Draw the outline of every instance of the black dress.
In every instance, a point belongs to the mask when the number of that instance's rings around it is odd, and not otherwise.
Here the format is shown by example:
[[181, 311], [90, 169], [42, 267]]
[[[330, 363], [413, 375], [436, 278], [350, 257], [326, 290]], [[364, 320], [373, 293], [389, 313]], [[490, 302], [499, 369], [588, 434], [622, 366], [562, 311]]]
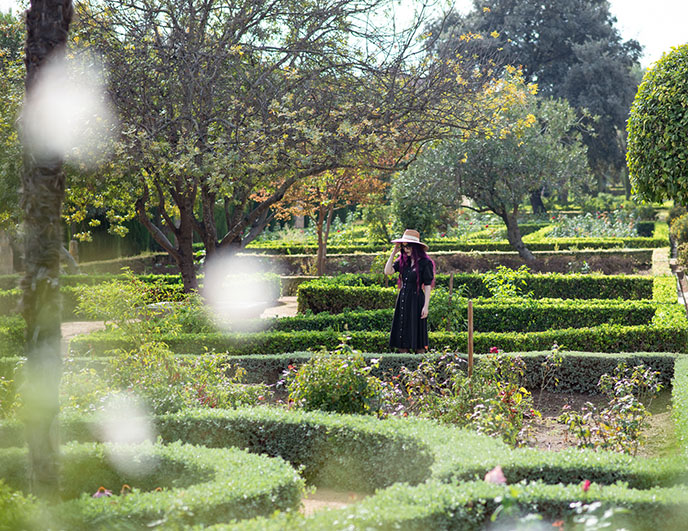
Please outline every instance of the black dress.
[[[427, 319], [421, 319], [421, 314], [425, 299], [423, 285], [431, 285], [434, 276], [432, 263], [427, 259], [420, 259], [419, 264], [421, 283], [417, 284], [417, 273], [415, 267], [407, 266], [400, 273], [402, 284], [396, 302], [389, 344], [391, 348], [415, 350], [427, 349], [428, 345], [428, 338]], [[399, 260], [396, 260], [393, 265], [395, 271], [399, 273]]]

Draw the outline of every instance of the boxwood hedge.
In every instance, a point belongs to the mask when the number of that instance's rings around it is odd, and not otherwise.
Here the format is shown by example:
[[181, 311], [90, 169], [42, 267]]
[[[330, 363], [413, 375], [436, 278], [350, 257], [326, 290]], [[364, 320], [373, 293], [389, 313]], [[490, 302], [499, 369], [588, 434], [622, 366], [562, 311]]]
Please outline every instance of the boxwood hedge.
[[[540, 351], [550, 349], [555, 343], [569, 350], [603, 352], [688, 352], [688, 329], [683, 322], [677, 324], [629, 326], [604, 324], [592, 327], [563, 329], [535, 332], [475, 332], [474, 337], [474, 352], [486, 354], [493, 346], [509, 352]], [[174, 352], [184, 354], [199, 354], [209, 350], [234, 355], [271, 354], [309, 350], [334, 349], [341, 343], [343, 333], [332, 330], [319, 331], [276, 331], [245, 333], [183, 334], [156, 336], [155, 340], [166, 342]], [[73, 338], [70, 342], [70, 355], [79, 356], [89, 355], [98, 356], [105, 355], [115, 349], [132, 349], [134, 344], [114, 332], [99, 331], [91, 334]], [[385, 331], [348, 331], [349, 345], [363, 352], [389, 352], [389, 333]], [[446, 349], [453, 352], [467, 352], [468, 333], [429, 332], [430, 347], [439, 350]]]
[[[538, 240], [528, 241], [526, 245], [532, 251], [548, 251], [578, 249], [614, 249], [629, 248], [633, 249], [665, 247], [669, 245], [668, 239], [663, 237], [640, 237], [608, 238], [549, 238], [545, 240]], [[433, 252], [452, 251], [458, 252], [485, 251], [512, 251], [513, 247], [505, 240], [478, 239], [464, 240], [437, 239], [432, 241], [431, 248]], [[270, 242], [248, 244], [246, 249], [254, 253], [295, 255], [300, 254], [315, 254], [318, 247], [316, 243]], [[365, 241], [358, 243], [346, 245], [328, 244], [328, 254], [370, 253], [382, 251], [390, 249], [390, 244], [371, 244]]]
[[[396, 293], [393, 280], [388, 281], [390, 287], [384, 288], [384, 276], [375, 274], [361, 275], [347, 274], [329, 278], [325, 277], [301, 283], [298, 289], [298, 308], [300, 313], [310, 310], [316, 313], [323, 311], [338, 312], [348, 309], [376, 309], [393, 307]], [[516, 279], [524, 282], [523, 292], [535, 299], [548, 298], [575, 299], [651, 299], [653, 295], [653, 277], [626, 275], [593, 275], [548, 273], [550, 274], [528, 274]], [[454, 289], [468, 298], [488, 297], [492, 296], [483, 283], [484, 275], [463, 273], [454, 275]], [[446, 288], [449, 284], [449, 275], [437, 274], [436, 279], [436, 286]]]
[[[127, 528], [142, 528], [163, 524], [174, 527], [193, 524], [209, 524], [272, 514], [276, 511], [294, 510], [299, 507], [304, 485], [296, 471], [281, 459], [272, 459], [233, 448], [206, 448], [177, 443], [162, 445], [146, 444], [122, 447], [90, 443], [66, 445], [62, 453], [62, 498], [67, 501], [49, 507], [48, 513], [55, 528], [80, 530]], [[23, 448], [0, 449], [0, 473], [10, 487], [19, 490], [26, 490], [27, 455]], [[125, 496], [117, 495], [103, 499], [91, 497], [102, 485], [117, 494], [125, 483], [134, 489]], [[111, 465], [107, 457], [114, 452], [128, 460], [129, 472], [121, 472]]]

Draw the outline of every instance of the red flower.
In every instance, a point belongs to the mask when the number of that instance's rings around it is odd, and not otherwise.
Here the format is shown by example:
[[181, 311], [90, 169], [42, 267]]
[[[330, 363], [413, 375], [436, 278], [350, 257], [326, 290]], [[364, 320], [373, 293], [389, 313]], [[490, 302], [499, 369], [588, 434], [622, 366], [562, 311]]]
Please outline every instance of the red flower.
[[109, 490], [102, 486], [98, 488], [97, 492], [92, 495], [93, 498], [108, 497], [112, 496], [112, 491]]
[[492, 347], [491, 347], [489, 351], [491, 354], [495, 354], [499, 353], [499, 348], [494, 346]]
[[582, 486], [582, 488], [583, 492], [587, 492], [589, 490], [591, 483], [591, 481], [586, 479], [583, 483]]
[[295, 370], [295, 367], [292, 365], [288, 365], [288, 370], [291, 371]]
[[486, 223], [485, 228], [488, 228], [489, 226], [489, 224], [487, 224]]

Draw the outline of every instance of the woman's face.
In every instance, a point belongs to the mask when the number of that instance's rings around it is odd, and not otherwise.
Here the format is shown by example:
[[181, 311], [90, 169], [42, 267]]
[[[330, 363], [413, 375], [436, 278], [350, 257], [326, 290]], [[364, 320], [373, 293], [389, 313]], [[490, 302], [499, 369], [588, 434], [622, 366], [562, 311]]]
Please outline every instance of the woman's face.
[[402, 252], [403, 252], [408, 256], [410, 257], [412, 253], [412, 244], [408, 243], [403, 243], [401, 244]]

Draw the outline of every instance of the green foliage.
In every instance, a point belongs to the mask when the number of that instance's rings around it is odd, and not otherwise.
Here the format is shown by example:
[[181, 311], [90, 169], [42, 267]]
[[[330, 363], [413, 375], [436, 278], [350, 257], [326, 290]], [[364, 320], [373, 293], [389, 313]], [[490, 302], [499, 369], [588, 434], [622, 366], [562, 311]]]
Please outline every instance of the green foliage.
[[585, 120], [591, 129], [584, 136], [591, 168], [598, 174], [623, 171], [624, 153], [623, 132], [638, 81], [634, 68], [638, 68], [641, 46], [636, 40], [623, 40], [608, 5], [592, 0], [551, 2], [545, 5], [534, 2], [515, 2], [511, 0], [481, 0], [473, 3], [473, 9], [465, 16], [454, 15], [448, 27], [434, 28], [444, 42], [441, 48], [448, 56], [458, 53], [465, 53], [466, 44], [460, 36], [466, 33], [479, 33], [484, 38], [468, 43], [469, 49], [489, 50], [496, 54], [505, 54], [512, 65], [522, 65], [526, 81], [537, 83], [540, 95], [565, 100], [580, 113], [586, 111], [597, 118]]
[[582, 216], [562, 216], [558, 218], [554, 227], [548, 232], [547, 236], [553, 238], [585, 236], [605, 238], [610, 237], [634, 237], [637, 233], [635, 219], [623, 211], [619, 211], [587, 213]]
[[526, 265], [522, 265], [516, 270], [500, 265], [495, 271], [491, 271], [484, 274], [482, 279], [483, 283], [490, 293], [492, 297], [497, 300], [516, 297], [526, 297], [529, 295], [522, 290], [528, 285], [527, 278], [530, 274], [530, 270]]
[[[553, 298], [572, 299], [647, 299], [652, 297], [653, 280], [649, 277], [621, 275], [559, 274], [525, 274], [523, 269], [515, 271], [501, 266], [496, 271], [483, 274], [454, 274], [454, 288], [456, 295], [471, 298], [488, 297], [492, 295], [485, 283], [485, 278], [497, 291], [503, 283], [505, 289], [512, 285], [531, 295], [533, 299]], [[297, 293], [298, 311], [303, 313], [309, 310], [315, 313], [326, 312], [339, 313], [345, 310], [393, 308], [397, 290], [393, 288], [382, 288], [382, 275], [343, 275], [339, 277], [317, 279], [300, 284]], [[439, 288], [447, 289], [450, 275], [439, 274], [435, 277], [439, 299], [446, 296]], [[433, 305], [434, 293], [429, 301]], [[516, 289], [508, 288], [512, 292]]]
[[688, 213], [687, 213], [673, 219], [670, 225], [670, 234], [673, 240], [678, 244], [683, 244], [688, 243]]
[[650, 414], [647, 409], [651, 401], [661, 389], [663, 385], [658, 381], [659, 372], [641, 365], [630, 368], [622, 363], [614, 369], [613, 375], [605, 374], [601, 376], [598, 386], [600, 390], [609, 400], [608, 405], [600, 410], [590, 402], [586, 403], [581, 412], [566, 411], [558, 418], [578, 440], [579, 447], [609, 449], [636, 455], [639, 446], [643, 429]]
[[110, 382], [113, 387], [136, 394], [143, 399], [153, 412], [161, 413], [178, 411], [186, 407], [213, 407], [227, 408], [257, 403], [269, 394], [266, 386], [258, 384], [244, 386], [245, 371], [238, 367], [233, 370], [225, 356], [211, 354], [203, 354], [192, 359], [185, 360], [178, 357], [164, 344], [154, 342], [140, 345], [138, 349], [130, 351], [121, 351], [112, 362], [110, 370]]
[[40, 509], [36, 499], [31, 495], [27, 495], [9, 488], [0, 478], [0, 515], [2, 515], [0, 522], [0, 531], [11, 531], [40, 529], [42, 519]]
[[455, 355], [446, 355], [422, 361], [415, 370], [402, 369], [397, 385], [399, 395], [404, 397], [401, 402], [399, 411], [408, 411], [443, 422], [471, 428], [491, 436], [499, 436], [508, 444], [516, 446], [522, 444], [527, 437], [525, 430], [525, 419], [540, 415], [533, 409], [532, 394], [523, 387], [525, 368], [523, 360], [517, 356], [506, 356], [496, 353], [483, 356], [475, 365], [471, 376], [467, 376], [467, 362]]
[[77, 313], [94, 320], [99, 319], [105, 321], [106, 325], [115, 326], [131, 341], [141, 344], [145, 343], [150, 334], [163, 331], [172, 334], [177, 330], [168, 322], [163, 329], [160, 319], [165, 313], [165, 307], [154, 303], [160, 299], [160, 292], [167, 292], [167, 287], [163, 283], [149, 284], [140, 280], [128, 269], [123, 275], [124, 280], [115, 280], [91, 286], [76, 286], [78, 296]]
[[307, 410], [316, 410], [348, 414], [382, 414], [388, 389], [380, 379], [370, 374], [377, 365], [375, 360], [369, 365], [360, 352], [353, 349], [345, 341], [332, 352], [324, 350], [317, 353], [310, 360], [299, 367], [290, 369], [285, 376], [284, 383], [289, 392], [289, 400]]
[[0, 419], [5, 418], [12, 418], [21, 407], [21, 396], [19, 392], [21, 381], [21, 370], [24, 364], [24, 360], [19, 360], [14, 363], [11, 371], [6, 374], [0, 374]]
[[669, 210], [666, 221], [670, 227], [674, 219], [684, 215], [684, 214], [688, 213], [688, 209], [682, 205], [673, 205]]
[[688, 101], [688, 44], [673, 48], [670, 52], [666, 53], [647, 70], [635, 97], [627, 125], [628, 137], [627, 161], [631, 182], [636, 193], [641, 197], [649, 201], [661, 201], [671, 199], [680, 204], [688, 204], [688, 188], [683, 180], [688, 172], [688, 157], [686, 153], [687, 138], [684, 120], [686, 105]]
[[[299, 505], [304, 486], [296, 471], [281, 459], [249, 454], [239, 449], [209, 448], [174, 443], [165, 445], [143, 445], [116, 449], [93, 444], [70, 445], [65, 448], [63, 462], [63, 496], [67, 501], [53, 505], [47, 512], [56, 528], [80, 530], [93, 529], [138, 528], [163, 525], [171, 529], [178, 529], [193, 524], [206, 525], [296, 509]], [[26, 466], [26, 451], [0, 450], [0, 465], [4, 477], [17, 478], [14, 488], [26, 488], [16, 471]], [[129, 472], [121, 472], [107, 462], [105, 451], [120, 451], [120, 456], [129, 461]], [[93, 499], [92, 494], [101, 486], [121, 495]], [[125, 484], [130, 487], [128, 493], [122, 488]]]

